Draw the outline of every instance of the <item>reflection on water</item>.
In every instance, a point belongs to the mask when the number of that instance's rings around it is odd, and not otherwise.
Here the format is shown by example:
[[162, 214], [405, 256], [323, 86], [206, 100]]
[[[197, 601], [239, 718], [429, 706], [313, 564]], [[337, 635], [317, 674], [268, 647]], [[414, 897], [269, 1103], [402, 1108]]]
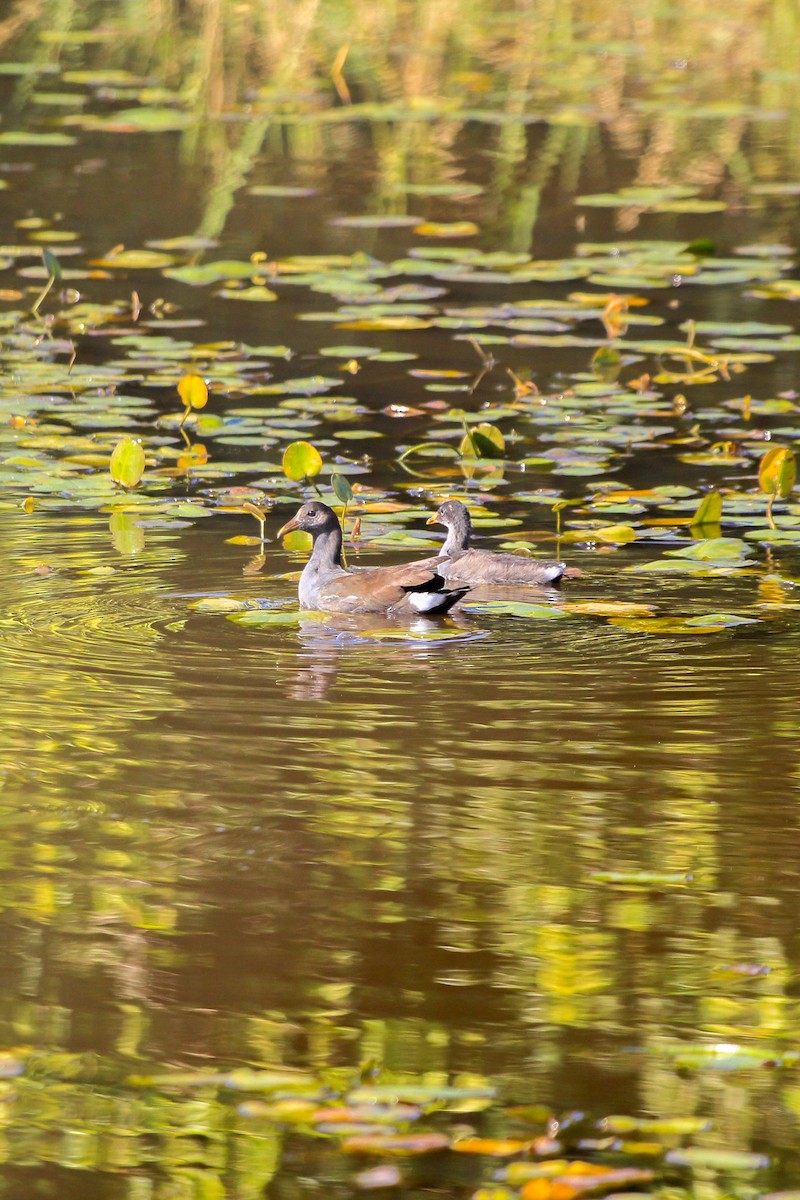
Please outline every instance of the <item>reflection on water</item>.
[[[798, 777], [794, 631], [736, 631], [706, 639], [645, 639], [593, 619], [539, 623], [511, 618], [460, 619], [465, 640], [413, 644], [369, 637], [304, 617], [299, 626], [249, 630], [189, 608], [191, 585], [223, 590], [237, 577], [238, 554], [206, 526], [177, 536], [153, 533], [134, 564], [118, 558], [103, 522], [86, 521], [70, 532], [57, 575], [14, 575], [4, 626], [3, 872], [4, 1024], [8, 1043], [94, 1054], [111, 1063], [285, 1061], [319, 1066], [376, 1057], [394, 1070], [490, 1073], [515, 1097], [565, 1107], [572, 1105], [714, 1115], [731, 1144], [750, 1144], [755, 1104], [774, 1111], [778, 1144], [793, 1130], [790, 1078], [747, 1079], [749, 1106], [730, 1110], [740, 1082], [684, 1080], [664, 1056], [669, 1044], [712, 1034], [723, 1042], [753, 1039], [779, 1049], [795, 1036], [796, 896], [800, 855], [785, 833]], [[34, 545], [43, 562], [56, 552], [62, 533], [39, 520]], [[50, 1122], [25, 1090], [37, 1113], [29, 1153], [44, 1156]], [[19, 517], [3, 514], [19, 560], [30, 551]], [[293, 584], [256, 579], [251, 592], [290, 598]], [[85, 1058], [61, 1101], [71, 1106], [87, 1087]], [[755, 583], [726, 582], [739, 604], [753, 602]], [[574, 582], [572, 598], [604, 585]], [[652, 592], [652, 584], [636, 581], [637, 599]]]

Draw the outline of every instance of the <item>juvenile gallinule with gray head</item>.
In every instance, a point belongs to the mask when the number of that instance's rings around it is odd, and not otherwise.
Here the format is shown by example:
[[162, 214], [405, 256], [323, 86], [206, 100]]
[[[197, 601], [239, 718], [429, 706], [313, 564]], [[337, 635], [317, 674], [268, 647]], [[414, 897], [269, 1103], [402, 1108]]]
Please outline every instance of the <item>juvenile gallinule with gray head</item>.
[[472, 524], [468, 508], [459, 500], [448, 500], [428, 519], [427, 524], [443, 524], [447, 529], [447, 537], [441, 552], [442, 558], [436, 569], [453, 585], [463, 583], [471, 586], [488, 585], [524, 584], [551, 585], [558, 582], [568, 570], [565, 563], [554, 561], [536, 560], [512, 554], [500, 553], [471, 547]]
[[321, 611], [347, 613], [386, 613], [390, 615], [443, 615], [469, 591], [469, 584], [449, 584], [436, 568], [435, 563], [414, 563], [349, 571], [344, 567], [341, 559], [342, 533], [338, 518], [331, 508], [319, 501], [311, 501], [302, 505], [294, 517], [279, 530], [278, 538], [295, 529], [309, 532], [313, 539], [312, 554], [302, 573], [299, 584], [300, 608]]

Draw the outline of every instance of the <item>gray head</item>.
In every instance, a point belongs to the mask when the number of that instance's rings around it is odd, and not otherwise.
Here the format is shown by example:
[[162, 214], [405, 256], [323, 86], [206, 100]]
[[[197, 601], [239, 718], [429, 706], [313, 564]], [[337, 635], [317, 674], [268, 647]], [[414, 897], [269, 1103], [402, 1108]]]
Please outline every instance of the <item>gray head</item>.
[[442, 524], [447, 528], [448, 532], [442, 551], [444, 555], [450, 556], [468, 550], [471, 539], [472, 525], [469, 512], [465, 505], [459, 500], [451, 499], [442, 503], [436, 513], [428, 519], [427, 524]]
[[302, 530], [310, 533], [315, 540], [321, 534], [336, 531], [340, 532], [339, 520], [333, 510], [325, 504], [319, 501], [309, 501], [300, 507], [294, 517], [283, 526], [278, 532], [278, 538], [294, 530]]

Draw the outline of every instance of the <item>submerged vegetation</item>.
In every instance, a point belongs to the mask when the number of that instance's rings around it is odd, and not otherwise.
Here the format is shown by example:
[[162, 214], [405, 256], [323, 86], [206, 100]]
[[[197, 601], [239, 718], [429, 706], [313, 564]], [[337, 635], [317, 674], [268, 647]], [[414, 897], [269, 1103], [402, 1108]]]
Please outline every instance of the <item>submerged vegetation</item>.
[[[800, 398], [797, 387], [798, 12], [792, 0], [744, 1], [729, 14], [691, 3], [467, 2], [17, 0], [0, 19], [0, 509], [4, 706], [0, 777], [4, 1151], [9, 1195], [22, 1179], [43, 1195], [85, 1195], [86, 1185], [134, 1200], [365, 1190], [458, 1191], [481, 1200], [566, 1200], [631, 1191], [665, 1200], [745, 1200], [797, 1185], [797, 906], [796, 793]], [[297, 612], [296, 579], [308, 551], [305, 534], [273, 540], [299, 502], [318, 495], [342, 514], [350, 566], [426, 557], [439, 544], [426, 522], [448, 495], [467, 501], [480, 545], [567, 560], [583, 570], [562, 592], [479, 596], [455, 619], [425, 626]]]

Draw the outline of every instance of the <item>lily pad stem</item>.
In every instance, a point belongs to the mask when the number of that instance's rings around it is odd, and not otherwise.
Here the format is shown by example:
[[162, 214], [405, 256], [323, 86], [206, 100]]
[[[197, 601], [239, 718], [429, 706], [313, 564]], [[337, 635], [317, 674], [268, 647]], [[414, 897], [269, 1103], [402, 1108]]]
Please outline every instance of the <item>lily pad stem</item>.
[[51, 274], [46, 285], [33, 304], [31, 311], [32, 315], [37, 315], [40, 307], [52, 288], [56, 280], [56, 276]]
[[[347, 514], [348, 505], [346, 501], [343, 506], [341, 522], [343, 534], [345, 533], [345, 525]], [[342, 548], [341, 552], [343, 564], [346, 570], [348, 567], [344, 545], [344, 537], [343, 535], [342, 544]]]

